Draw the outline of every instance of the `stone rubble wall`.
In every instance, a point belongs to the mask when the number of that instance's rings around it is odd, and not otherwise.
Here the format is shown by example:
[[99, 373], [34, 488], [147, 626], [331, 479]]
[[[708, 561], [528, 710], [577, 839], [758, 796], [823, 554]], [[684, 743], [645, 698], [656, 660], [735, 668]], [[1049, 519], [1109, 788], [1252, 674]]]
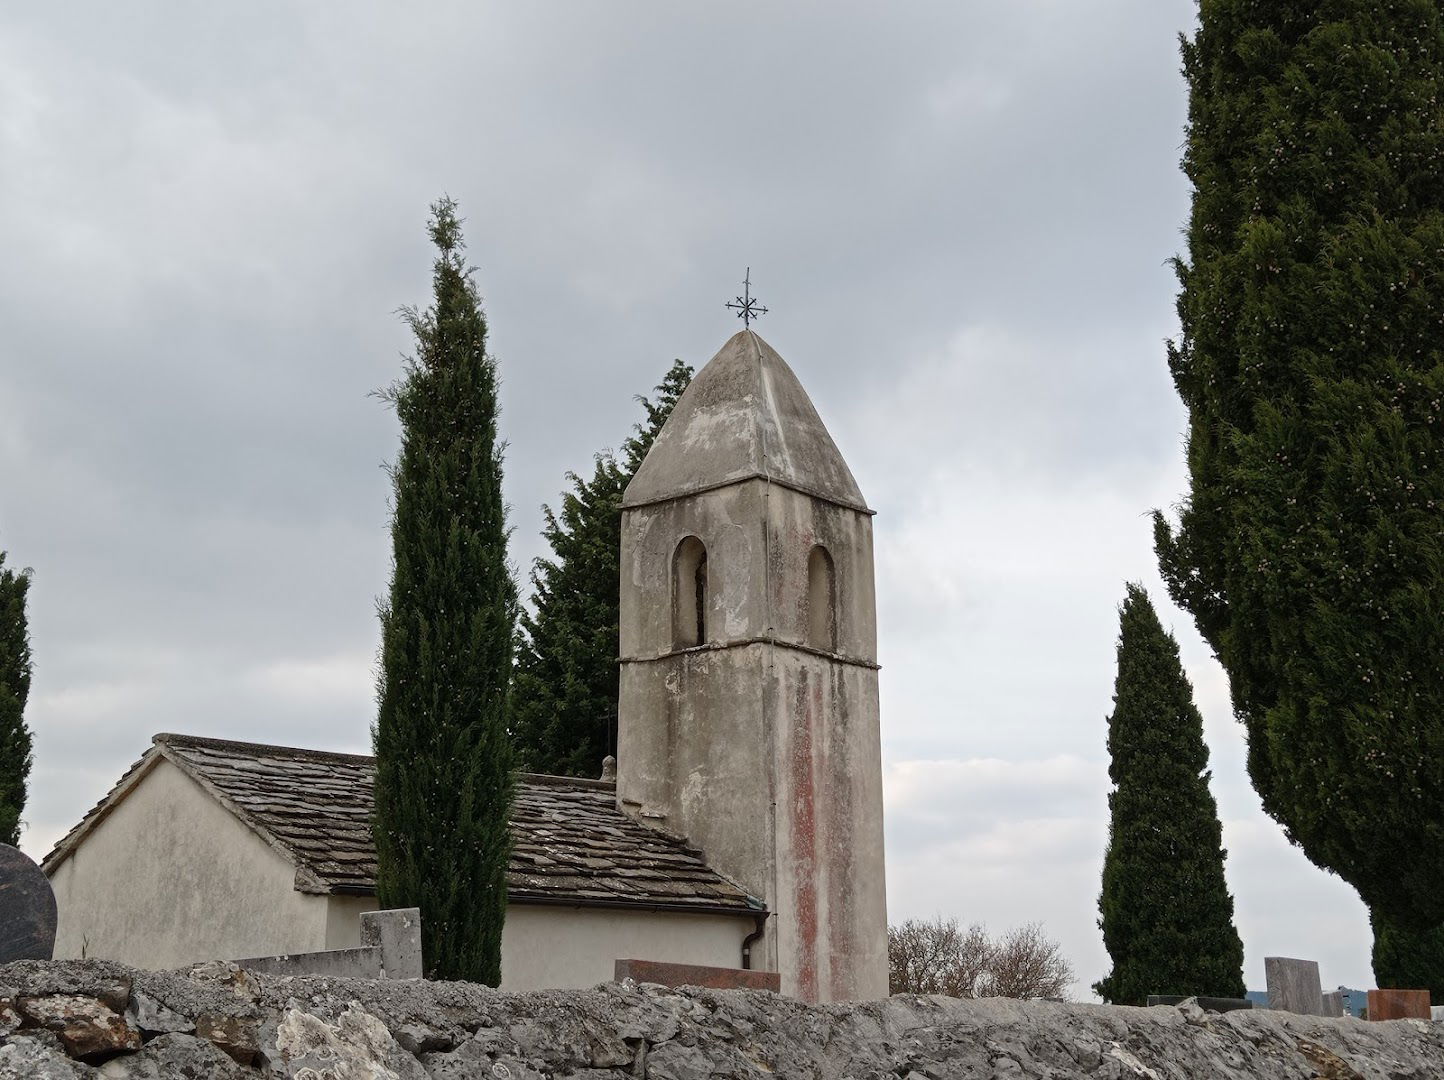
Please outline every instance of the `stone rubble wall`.
[[901, 995], [881, 1002], [812, 1006], [761, 991], [678, 989], [626, 982], [586, 990], [512, 994], [464, 983], [266, 976], [215, 963], [185, 974], [145, 972], [102, 961], [27, 961], [0, 967], [0, 1080], [287, 1078], [291, 1080], [592, 1080], [798, 1077], [819, 1080], [948, 1080], [952, 1078], [1063, 1078], [1264, 1080], [1444, 1077], [1444, 1026], [1422, 1021], [1365, 1022], [1260, 1011], [1207, 1014], [1191, 1002], [1148, 1009], [995, 999], [971, 1001]]

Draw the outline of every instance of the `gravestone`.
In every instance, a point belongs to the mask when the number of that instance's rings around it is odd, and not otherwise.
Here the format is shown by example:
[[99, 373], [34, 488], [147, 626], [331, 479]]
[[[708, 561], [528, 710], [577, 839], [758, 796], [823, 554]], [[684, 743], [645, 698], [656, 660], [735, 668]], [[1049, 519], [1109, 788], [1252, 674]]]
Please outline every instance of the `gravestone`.
[[1346, 1015], [1343, 991], [1333, 991], [1323, 994], [1323, 1015], [1336, 1018]]
[[56, 931], [56, 902], [48, 878], [32, 860], [12, 846], [0, 844], [0, 963], [28, 959], [48, 960], [52, 958]]
[[1283, 957], [1265, 957], [1265, 967], [1270, 1009], [1287, 1011], [1307, 1015], [1325, 1015], [1319, 971], [1317, 962]]
[[1370, 989], [1368, 993], [1368, 1020], [1381, 1021], [1401, 1019], [1432, 1019], [1429, 990], [1395, 989]]

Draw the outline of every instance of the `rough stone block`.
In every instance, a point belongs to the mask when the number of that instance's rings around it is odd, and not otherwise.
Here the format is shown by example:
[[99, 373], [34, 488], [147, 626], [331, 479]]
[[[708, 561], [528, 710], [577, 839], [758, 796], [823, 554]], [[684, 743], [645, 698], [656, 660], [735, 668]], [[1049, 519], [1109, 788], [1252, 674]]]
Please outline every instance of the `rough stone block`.
[[1368, 990], [1368, 1020], [1423, 1019], [1432, 1019], [1429, 990], [1380, 989]]
[[419, 907], [365, 912], [360, 917], [360, 932], [363, 945], [380, 949], [381, 977], [389, 979], [418, 979], [424, 977], [421, 940], [421, 920]]
[[1344, 995], [1341, 991], [1334, 991], [1323, 994], [1323, 1015], [1336, 1018], [1346, 1015]]
[[1325, 1015], [1318, 964], [1313, 961], [1280, 957], [1265, 957], [1265, 963], [1269, 1008], [1307, 1015]]
[[194, 1023], [186, 1017], [170, 1009], [141, 991], [134, 991], [131, 996], [130, 1005], [126, 1013], [128, 1020], [147, 1037], [178, 1033], [189, 1034], [194, 1032]]
[[53, 953], [57, 914], [56, 902], [49, 880], [36, 864], [16, 848], [0, 843], [0, 963], [22, 960], [51, 960]]
[[652, 983], [672, 987], [688, 985], [716, 989], [747, 989], [780, 992], [780, 973], [774, 972], [681, 964], [635, 959], [617, 959], [615, 966], [615, 981], [629, 978], [639, 983]]
[[139, 1049], [142, 1041], [141, 1034], [122, 1016], [97, 999], [80, 995], [56, 994], [40, 997], [19, 999], [19, 1009], [30, 1020], [57, 1035], [70, 1055], [82, 1059], [113, 1054], [120, 1051]]
[[258, 1025], [256, 1021], [236, 1016], [224, 1016], [207, 1014], [198, 1017], [196, 1021], [196, 1035], [212, 1043], [240, 1065], [250, 1067], [259, 1052]]

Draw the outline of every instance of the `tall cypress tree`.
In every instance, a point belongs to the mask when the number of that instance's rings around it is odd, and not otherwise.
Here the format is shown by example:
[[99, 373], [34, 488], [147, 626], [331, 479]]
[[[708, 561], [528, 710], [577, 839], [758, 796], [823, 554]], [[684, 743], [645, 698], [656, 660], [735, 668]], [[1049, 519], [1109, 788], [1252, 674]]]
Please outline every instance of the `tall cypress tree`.
[[1191, 485], [1176, 531], [1157, 515], [1154, 532], [1162, 571], [1176, 602], [1189, 610], [1229, 676], [1234, 708], [1249, 733], [1249, 772], [1265, 807], [1312, 861], [1343, 876], [1379, 915], [1422, 932], [1444, 920], [1444, 582], [1444, 115], [1444, 15], [1437, 0], [1201, 0], [1198, 32], [1182, 49], [1191, 102], [1184, 169], [1195, 186], [1186, 260], [1179, 260], [1181, 336], [1168, 355], [1175, 385], [1190, 414], [1188, 457]]
[[637, 396], [646, 416], [623, 445], [621, 461], [609, 452], [598, 454], [590, 480], [568, 473], [571, 490], [563, 495], [559, 513], [546, 506], [544, 535], [553, 555], [536, 560], [531, 574], [534, 612], [522, 611], [513, 697], [513, 733], [522, 767], [547, 774], [594, 776], [614, 743], [619, 686], [618, 643], [621, 505], [623, 492], [692, 376], [692, 368], [677, 359], [650, 398]]
[[1202, 720], [1180, 662], [1176, 641], [1162, 626], [1143, 587], [1130, 583], [1121, 609], [1114, 710], [1108, 722], [1108, 747], [1111, 755], [1110, 840], [1104, 863], [1099, 922], [1114, 968], [1093, 990], [1111, 1003], [1141, 1005], [1149, 994], [1243, 996], [1243, 947], [1233, 921], [1233, 900], [1227, 889], [1218, 809], [1209, 789], [1208, 752], [1203, 739]]
[[1444, 1005], [1444, 945], [1444, 927], [1419, 928], [1396, 923], [1374, 910], [1370, 915], [1373, 934], [1372, 964], [1376, 981], [1382, 987], [1420, 989], [1430, 989], [1432, 1005]]
[[389, 599], [381, 606], [382, 645], [374, 742], [376, 761], [374, 832], [378, 859], [377, 897], [382, 907], [421, 907], [424, 967], [431, 976], [498, 984], [510, 841], [508, 817], [513, 787], [512, 751], [506, 725], [516, 597], [508, 562], [495, 361], [486, 352], [486, 327], [452, 199], [433, 203], [429, 231], [438, 253], [434, 266], [432, 307], [402, 313], [416, 339], [402, 379], [385, 394], [397, 411], [402, 431], [400, 456], [394, 466], [393, 565]]
[[27, 797], [27, 784], [32, 762], [32, 739], [23, 717], [31, 682], [32, 662], [27, 624], [26, 603], [29, 585], [28, 572], [18, 573], [5, 567], [5, 553], [0, 550], [0, 843], [18, 846], [22, 815]]

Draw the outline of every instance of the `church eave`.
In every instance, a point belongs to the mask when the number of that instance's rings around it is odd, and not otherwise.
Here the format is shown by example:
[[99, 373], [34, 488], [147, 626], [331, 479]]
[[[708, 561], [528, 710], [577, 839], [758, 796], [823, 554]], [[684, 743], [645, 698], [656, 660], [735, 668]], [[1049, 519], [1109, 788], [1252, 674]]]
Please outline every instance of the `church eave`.
[[629, 501], [624, 497], [622, 510], [632, 510], [659, 505], [756, 480], [765, 482], [841, 508], [875, 517], [877, 512], [862, 502], [846, 500], [785, 478], [775, 477], [759, 469], [716, 481], [682, 489], [672, 494], [661, 495]]

